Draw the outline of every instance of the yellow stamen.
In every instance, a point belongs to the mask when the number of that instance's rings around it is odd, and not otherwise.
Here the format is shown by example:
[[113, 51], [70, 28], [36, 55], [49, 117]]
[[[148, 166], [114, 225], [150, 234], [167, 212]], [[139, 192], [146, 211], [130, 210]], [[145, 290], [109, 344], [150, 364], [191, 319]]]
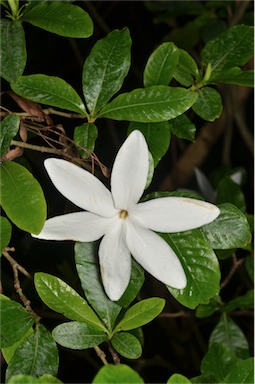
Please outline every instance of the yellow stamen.
[[121, 210], [119, 214], [120, 218], [124, 219], [128, 216], [128, 212], [125, 210]]

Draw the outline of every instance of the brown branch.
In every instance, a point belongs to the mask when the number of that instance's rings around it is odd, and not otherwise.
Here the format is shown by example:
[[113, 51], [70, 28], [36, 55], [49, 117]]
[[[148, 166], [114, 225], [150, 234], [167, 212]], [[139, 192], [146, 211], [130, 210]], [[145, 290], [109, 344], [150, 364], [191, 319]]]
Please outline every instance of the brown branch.
[[232, 278], [234, 274], [239, 268], [243, 263], [244, 261], [244, 259], [240, 259], [238, 260], [235, 253], [232, 256], [233, 264], [231, 269], [226, 277], [221, 284], [220, 287], [222, 290], [227, 285]]
[[110, 345], [109, 346], [109, 350], [111, 354], [114, 364], [120, 364], [120, 359], [117, 353], [114, 348]]
[[190, 317], [190, 314], [186, 311], [178, 311], [180, 312], [170, 313], [162, 313], [157, 317], [162, 318], [169, 318], [186, 317]]
[[94, 346], [94, 350], [95, 350], [99, 358], [100, 358], [104, 365], [107, 365], [108, 363], [108, 361], [107, 361], [105, 353], [101, 350], [99, 346]]

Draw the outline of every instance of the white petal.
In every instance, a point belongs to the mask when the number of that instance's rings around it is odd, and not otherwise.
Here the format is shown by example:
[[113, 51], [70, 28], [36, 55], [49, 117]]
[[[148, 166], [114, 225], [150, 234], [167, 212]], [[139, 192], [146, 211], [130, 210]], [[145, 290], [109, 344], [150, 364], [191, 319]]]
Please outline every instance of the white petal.
[[121, 209], [127, 209], [138, 202], [143, 193], [146, 183], [149, 167], [149, 154], [147, 144], [144, 137], [141, 132], [136, 130], [130, 134], [120, 149], [117, 155], [113, 166], [111, 178], [111, 189], [114, 201], [115, 207]]
[[116, 212], [113, 206], [113, 200], [110, 192], [103, 184], [102, 182], [93, 175], [87, 171], [65, 160], [53, 158], [45, 159], [45, 167], [53, 183], [60, 193], [76, 205], [81, 208], [106, 217], [113, 216]]
[[174, 252], [166, 242], [158, 235], [148, 229], [140, 227], [141, 226], [129, 220], [127, 227], [127, 236], [126, 238], [128, 247], [131, 253], [138, 263], [154, 277], [163, 283], [174, 288], [181, 289], [185, 288], [187, 282], [186, 280], [186, 276], [180, 261]]
[[104, 287], [106, 292], [110, 299], [114, 301], [120, 299], [127, 287], [129, 283], [131, 272], [131, 256], [129, 251], [124, 240], [124, 235], [123, 230], [124, 225], [120, 225], [112, 231], [106, 234], [103, 238], [100, 244], [99, 251], [99, 257], [101, 273]]
[[94, 241], [102, 237], [107, 231], [113, 229], [119, 219], [115, 218], [104, 218], [89, 212], [76, 212], [54, 217], [46, 220], [45, 224], [41, 232], [37, 235], [32, 236], [39, 239], [52, 240], [71, 240], [76, 241], [87, 242]]
[[129, 214], [134, 216], [138, 220], [146, 227], [159, 232], [174, 233], [189, 230], [200, 227], [211, 222], [217, 218], [221, 211], [214, 205], [200, 200], [188, 198], [176, 197], [164, 197], [147, 201], [136, 205]]

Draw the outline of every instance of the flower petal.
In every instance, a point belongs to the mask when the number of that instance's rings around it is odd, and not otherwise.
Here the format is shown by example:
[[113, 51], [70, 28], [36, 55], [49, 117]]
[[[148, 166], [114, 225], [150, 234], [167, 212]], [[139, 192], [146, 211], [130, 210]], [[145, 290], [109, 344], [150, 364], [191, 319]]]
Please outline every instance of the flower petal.
[[188, 198], [176, 197], [166, 197], [150, 200], [136, 205], [129, 214], [132, 215], [146, 227], [156, 231], [170, 233], [185, 231], [200, 227], [211, 222], [217, 218], [220, 213], [219, 208], [212, 204], [200, 200]]
[[138, 202], [143, 193], [146, 183], [149, 167], [149, 154], [147, 144], [143, 135], [140, 131], [134, 130], [128, 137], [120, 149], [117, 155], [113, 166], [111, 178], [111, 189], [114, 201], [115, 207], [121, 209], [127, 209]]
[[186, 276], [180, 261], [174, 252], [166, 242], [158, 235], [148, 229], [142, 227], [133, 221], [128, 220], [126, 242], [131, 253], [138, 263], [154, 277], [163, 283], [174, 288], [181, 289], [185, 288], [187, 282], [186, 280]]
[[46, 220], [45, 224], [41, 232], [37, 235], [31, 235], [34, 237], [39, 239], [52, 240], [71, 240], [75, 241], [88, 242], [97, 240], [103, 236], [107, 231], [113, 229], [117, 222], [117, 218], [104, 218], [89, 212], [76, 212], [54, 217]]
[[100, 244], [99, 251], [99, 258], [102, 278], [104, 287], [107, 294], [110, 299], [114, 301], [119, 299], [123, 294], [128, 286], [131, 274], [131, 256], [129, 251], [124, 240], [124, 223], [117, 227], [112, 231], [106, 234], [103, 238]]
[[81, 208], [106, 217], [113, 216], [116, 212], [113, 206], [113, 200], [110, 192], [103, 184], [102, 182], [93, 175], [87, 171], [65, 160], [53, 158], [45, 159], [45, 167], [53, 183], [60, 193], [76, 205]]

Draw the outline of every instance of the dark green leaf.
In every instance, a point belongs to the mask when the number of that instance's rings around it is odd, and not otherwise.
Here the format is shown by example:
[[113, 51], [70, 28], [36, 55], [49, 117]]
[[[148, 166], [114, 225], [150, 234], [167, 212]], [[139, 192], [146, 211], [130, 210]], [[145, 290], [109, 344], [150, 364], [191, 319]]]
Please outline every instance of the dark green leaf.
[[188, 384], [192, 382], [187, 378], [184, 376], [180, 374], [173, 374], [168, 380], [166, 384]]
[[33, 330], [32, 325], [22, 336], [19, 340], [10, 346], [2, 348], [1, 351], [6, 362], [9, 364], [16, 351], [23, 343], [33, 332]]
[[81, 156], [81, 157], [85, 159], [85, 158], [89, 157], [94, 150], [95, 144], [95, 142], [98, 136], [98, 132], [97, 128], [94, 124], [90, 123], [85, 123], [81, 125], [76, 127], [75, 126], [74, 135], [74, 141]]
[[231, 177], [227, 176], [226, 175], [219, 183], [217, 187], [216, 202], [218, 204], [225, 203], [225, 202], [233, 204], [243, 212], [247, 211], [246, 210], [246, 206], [245, 197], [240, 186], [231, 179]]
[[53, 76], [49, 76], [42, 74], [36, 74], [34, 75], [24, 76], [20, 77], [16, 83], [11, 84], [13, 91], [19, 95], [30, 100], [40, 103], [79, 113], [79, 114], [86, 115], [85, 107], [82, 101], [79, 96], [70, 84], [66, 83], [63, 79]]
[[55, 377], [49, 374], [46, 374], [38, 378], [28, 375], [19, 374], [12, 376], [8, 382], [8, 384], [54, 384], [59, 384], [64, 383]]
[[216, 311], [220, 309], [220, 301], [218, 297], [216, 296], [217, 297], [213, 297], [208, 304], [203, 304], [199, 305], [196, 309], [196, 317], [199, 318], [205, 318], [211, 316]]
[[111, 343], [116, 352], [128, 359], [136, 359], [140, 357], [142, 353], [142, 348], [140, 343], [138, 339], [130, 333], [126, 332], [121, 332], [114, 334], [114, 335], [111, 340]]
[[22, 74], [24, 70], [26, 63], [27, 56], [26, 51], [25, 37], [23, 28], [20, 22], [6, 20], [5, 18], [0, 21], [0, 44], [1, 48], [0, 52], [1, 56], [0, 55], [1, 68], [0, 73], [3, 78], [10, 82], [15, 82]]
[[234, 299], [233, 299], [226, 304], [224, 306], [222, 309], [224, 311], [230, 312], [236, 309], [237, 308], [253, 308], [254, 306], [254, 290], [250, 290], [246, 292], [246, 294], [239, 296]]
[[1, 166], [1, 204], [7, 215], [13, 223], [23, 230], [36, 234], [40, 232], [44, 224], [46, 217], [46, 204], [43, 192], [40, 185], [30, 172], [24, 167], [17, 163], [9, 161], [5, 161]]
[[98, 371], [91, 384], [131, 384], [129, 383], [136, 384], [142, 384], [144, 383], [143, 379], [139, 376], [139, 374], [130, 367], [124, 364], [120, 364], [116, 365], [109, 364], [104, 366]]
[[185, 114], [183, 114], [169, 121], [169, 123], [170, 131], [179, 138], [188, 140], [193, 141], [195, 138], [196, 128], [195, 126]]
[[12, 231], [12, 227], [9, 221], [5, 218], [1, 216], [0, 221], [0, 238], [1, 254], [3, 250], [3, 249], [8, 246], [11, 238]]
[[218, 384], [218, 382], [215, 378], [214, 376], [208, 375], [202, 375], [194, 377], [191, 379], [191, 383], [202, 384]]
[[130, 53], [131, 41], [129, 31], [126, 27], [122, 31], [115, 30], [110, 33], [104, 38], [97, 41], [90, 54], [86, 59], [84, 65], [82, 78], [83, 84], [83, 91], [87, 106], [92, 115], [99, 111], [121, 87], [124, 79], [128, 72], [130, 65]]
[[149, 149], [154, 161], [154, 167], [156, 167], [158, 163], [168, 150], [170, 143], [170, 131], [169, 127], [168, 122], [148, 123], [143, 123], [131, 122], [128, 129], [128, 134], [135, 130], [140, 130], [143, 134], [147, 142]]
[[158, 46], [153, 52], [150, 56], [145, 67], [144, 74], [144, 86], [146, 87], [154, 85], [169, 85], [175, 71], [179, 58], [179, 50], [173, 43], [167, 42]]
[[222, 99], [220, 93], [216, 90], [212, 88], [208, 87], [203, 87], [202, 89], [198, 90], [198, 97], [196, 101], [193, 105], [192, 108], [194, 112], [205, 120], [208, 121], [213, 121], [219, 117], [221, 115], [222, 111]]
[[86, 323], [73, 321], [58, 325], [52, 332], [53, 337], [57, 343], [67, 348], [80, 350], [90, 348], [95, 346], [107, 340], [107, 336], [106, 336], [105, 332], [99, 330], [98, 328]]
[[249, 384], [254, 383], [254, 358], [252, 357], [245, 360], [238, 362], [234, 368], [223, 381], [223, 383], [221, 384], [231, 384], [235, 383], [242, 384]]
[[51, 2], [44, 2], [40, 3], [31, 9], [26, 12], [23, 17], [23, 20], [28, 22], [35, 26], [39, 27], [47, 31], [63, 36], [77, 38], [85, 38], [91, 36], [93, 32], [93, 23], [87, 12], [78, 6], [66, 3], [53, 1]]
[[227, 249], [243, 247], [248, 244], [251, 240], [251, 236], [250, 229], [248, 222], [244, 214], [237, 208], [234, 205], [227, 203], [219, 205], [219, 207], [221, 212], [217, 219], [216, 219], [211, 223], [203, 226], [203, 231], [211, 245], [215, 249]]
[[198, 68], [196, 63], [194, 59], [189, 55], [189, 53], [181, 49], [179, 49], [179, 61], [176, 69], [174, 74], [174, 78], [182, 85], [187, 87], [191, 86], [194, 82], [194, 80], [198, 78], [199, 74]]
[[245, 259], [245, 267], [249, 277], [253, 282], [254, 280], [254, 259], [253, 254], [248, 255]]
[[222, 83], [238, 85], [242, 86], [253, 87], [254, 85], [254, 72], [253, 70], [245, 71], [238, 67], [234, 67], [218, 72], [213, 72], [209, 80], [209, 83]]
[[11, 114], [4, 118], [1, 123], [1, 127], [0, 148], [0, 157], [2, 158], [8, 150], [10, 148], [11, 142], [11, 141], [14, 137], [18, 133], [20, 120], [17, 115], [13, 114]]
[[161, 85], [157, 85], [142, 89], [136, 89], [130, 92], [121, 94], [103, 108], [97, 117], [104, 117], [116, 120], [124, 120], [142, 122], [159, 122], [172, 119], [180, 115], [189, 109], [193, 104], [197, 98], [197, 94], [188, 90], [181, 88], [175, 88]]

